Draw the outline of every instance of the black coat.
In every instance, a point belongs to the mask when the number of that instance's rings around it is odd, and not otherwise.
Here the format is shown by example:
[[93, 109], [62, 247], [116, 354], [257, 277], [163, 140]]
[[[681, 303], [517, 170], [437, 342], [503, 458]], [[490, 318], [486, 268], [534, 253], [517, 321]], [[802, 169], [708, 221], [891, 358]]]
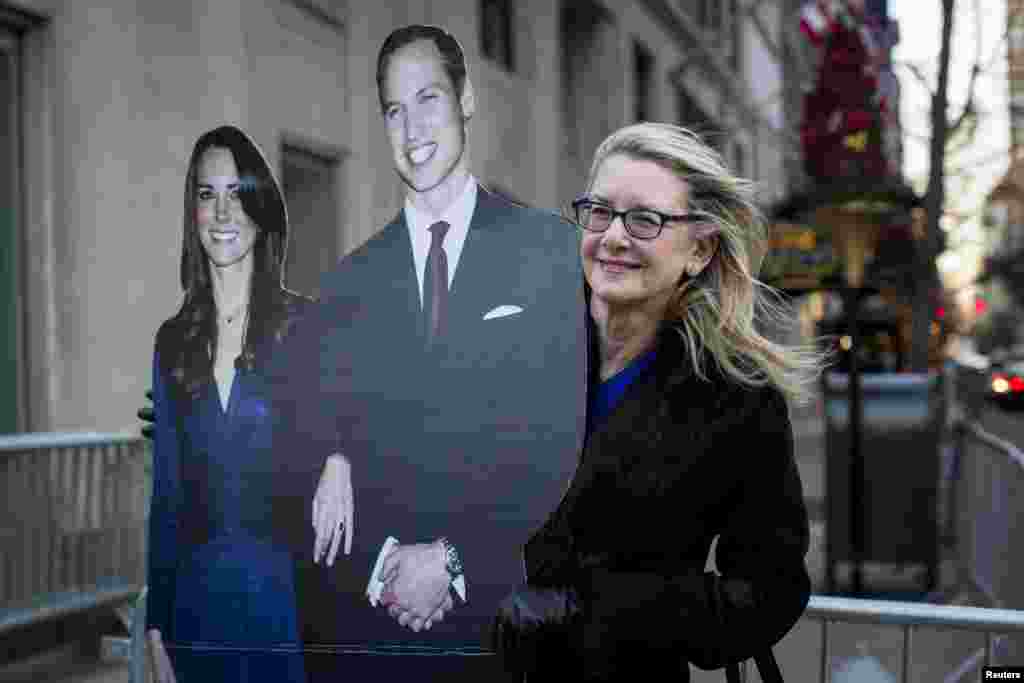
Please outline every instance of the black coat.
[[[776, 388], [746, 388], [709, 369], [708, 382], [695, 375], [677, 332], [664, 331], [653, 370], [633, 383], [602, 427], [589, 436], [577, 473], [556, 512], [524, 548], [529, 583], [536, 587], [572, 587], [579, 593], [582, 615], [573, 622], [569, 640], [583, 651], [576, 668], [584, 680], [604, 680], [645, 670], [679, 670], [679, 680], [689, 680], [687, 661], [704, 668], [717, 668], [771, 647], [791, 629], [806, 607], [811, 588], [804, 561], [810, 532], [795, 458], [787, 402]], [[704, 571], [711, 544], [717, 535], [716, 562], [721, 579]]]

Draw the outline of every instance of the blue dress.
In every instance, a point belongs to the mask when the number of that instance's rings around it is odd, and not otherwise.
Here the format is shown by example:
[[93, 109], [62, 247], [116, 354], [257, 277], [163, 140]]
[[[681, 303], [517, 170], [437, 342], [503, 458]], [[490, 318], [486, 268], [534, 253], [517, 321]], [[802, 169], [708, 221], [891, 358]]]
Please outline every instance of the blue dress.
[[260, 373], [237, 370], [225, 412], [212, 377], [186, 411], [170, 393], [168, 381], [155, 356], [153, 372], [153, 399], [156, 416], [153, 495], [150, 516], [147, 627], [160, 629], [179, 683], [198, 681], [305, 681], [305, 677], [297, 624], [292, 551], [273, 538], [274, 469], [272, 455], [272, 417]]

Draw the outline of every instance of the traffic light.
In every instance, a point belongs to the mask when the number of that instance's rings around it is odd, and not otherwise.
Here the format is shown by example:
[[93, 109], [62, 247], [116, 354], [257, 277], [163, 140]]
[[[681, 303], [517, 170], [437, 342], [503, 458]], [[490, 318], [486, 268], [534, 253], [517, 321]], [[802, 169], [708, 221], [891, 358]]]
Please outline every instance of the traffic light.
[[975, 310], [975, 314], [980, 316], [985, 314], [988, 310], [989, 304], [985, 295], [979, 293], [975, 295], [974, 306]]

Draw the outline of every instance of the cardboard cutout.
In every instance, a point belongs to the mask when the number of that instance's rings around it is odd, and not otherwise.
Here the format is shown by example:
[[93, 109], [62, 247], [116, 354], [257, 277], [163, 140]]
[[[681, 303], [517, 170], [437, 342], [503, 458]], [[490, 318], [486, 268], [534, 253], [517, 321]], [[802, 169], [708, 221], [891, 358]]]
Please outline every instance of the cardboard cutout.
[[[255, 371], [237, 376], [227, 412], [218, 413], [215, 386], [196, 411], [171, 398], [169, 374], [155, 364], [156, 478], [151, 527], [149, 625], [162, 631], [170, 655], [219, 679], [318, 680], [416, 675], [420, 680], [491, 680], [497, 670], [486, 641], [500, 600], [525, 580], [522, 546], [556, 508], [575, 470], [583, 439], [587, 363], [584, 301], [577, 228], [553, 213], [525, 208], [492, 193], [473, 176], [465, 151], [467, 127], [476, 105], [457, 41], [437, 27], [409, 27], [396, 32], [382, 62], [382, 147], [388, 141], [396, 170], [406, 186], [406, 206], [371, 239], [346, 257], [322, 280], [321, 300], [262, 336]], [[399, 624], [382, 604], [396, 584], [375, 574], [393, 545], [432, 544], [444, 537], [461, 562], [463, 574], [451, 585], [455, 606], [429, 630], [414, 631]], [[352, 554], [339, 553], [332, 566], [313, 561], [312, 503], [327, 457], [338, 452], [350, 461], [354, 505]], [[272, 222], [286, 235], [287, 217], [282, 206]], [[239, 537], [256, 552], [236, 553]], [[416, 576], [409, 562], [396, 575]], [[281, 301], [297, 303], [295, 295], [282, 290]], [[269, 182], [279, 205], [281, 195], [271, 174]], [[447, 226], [433, 244], [438, 219]]]
[[[324, 458], [341, 451], [351, 462], [355, 507], [355, 532], [351, 555], [340, 554], [332, 567], [303, 560], [296, 580], [307, 670], [314, 679], [373, 672], [386, 680], [404, 670], [447, 680], [485, 676], [496, 658], [487, 655], [486, 639], [500, 599], [525, 579], [521, 547], [559, 503], [575, 469], [583, 435], [586, 373], [585, 313], [576, 228], [556, 215], [515, 205], [488, 190], [472, 176], [463, 149], [472, 103], [468, 78], [462, 93], [439, 69], [439, 49], [421, 38], [393, 52], [404, 57], [419, 55], [425, 63], [386, 61], [382, 119], [397, 170], [406, 185], [406, 206], [375, 236], [345, 258], [322, 280], [322, 300], [281, 357], [281, 380], [290, 387], [282, 408], [279, 453], [283, 519], [291, 519], [310, 559], [313, 545], [308, 508]], [[441, 536], [451, 541], [463, 563], [465, 601], [456, 596], [454, 609], [428, 631], [415, 632], [398, 624], [367, 592], [383, 546], [390, 537], [404, 544], [433, 543]], [[448, 287], [438, 332], [424, 312], [444, 278], [430, 262], [428, 230], [438, 217], [453, 224], [445, 242]], [[469, 173], [437, 217], [422, 199], [460, 173]], [[460, 249], [455, 244], [461, 219], [464, 236]]]

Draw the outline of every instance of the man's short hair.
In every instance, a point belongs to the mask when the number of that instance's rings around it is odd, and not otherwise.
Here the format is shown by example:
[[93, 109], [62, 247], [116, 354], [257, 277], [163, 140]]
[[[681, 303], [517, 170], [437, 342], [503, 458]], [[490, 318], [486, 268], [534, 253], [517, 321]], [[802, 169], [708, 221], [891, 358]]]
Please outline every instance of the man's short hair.
[[452, 83], [457, 97], [461, 98], [465, 85], [467, 70], [464, 53], [458, 41], [449, 33], [440, 27], [429, 25], [413, 24], [396, 29], [387, 37], [381, 47], [378, 55], [376, 76], [379, 102], [383, 111], [384, 107], [384, 89], [388, 64], [391, 55], [401, 48], [419, 40], [430, 40], [437, 46], [442, 58], [442, 64]]

